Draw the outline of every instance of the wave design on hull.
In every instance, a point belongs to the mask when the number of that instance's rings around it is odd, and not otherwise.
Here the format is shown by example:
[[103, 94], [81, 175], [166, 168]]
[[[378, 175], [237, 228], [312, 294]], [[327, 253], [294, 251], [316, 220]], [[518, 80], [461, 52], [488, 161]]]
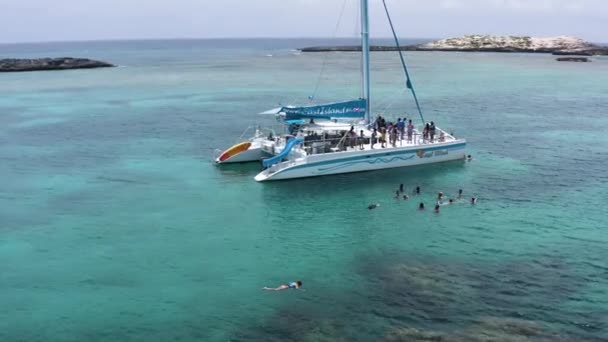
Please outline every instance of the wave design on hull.
[[317, 173], [320, 174], [352, 166], [358, 164], [363, 163], [367, 163], [371, 165], [379, 163], [391, 163], [396, 160], [400, 160], [405, 161], [414, 158], [416, 154], [406, 157], [396, 156], [388, 159], [382, 158], [368, 159], [350, 162], [326, 168], [321, 168], [317, 169]]

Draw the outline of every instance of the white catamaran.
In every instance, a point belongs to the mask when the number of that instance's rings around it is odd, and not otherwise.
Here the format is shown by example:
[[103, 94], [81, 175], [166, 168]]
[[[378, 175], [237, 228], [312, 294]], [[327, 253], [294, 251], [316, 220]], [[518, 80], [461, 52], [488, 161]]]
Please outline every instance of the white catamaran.
[[385, 0], [382, 1], [391, 27], [406, 79], [406, 85], [413, 95], [422, 124], [422, 132], [406, 122], [387, 125], [383, 119], [379, 118], [372, 122], [370, 112], [369, 41], [368, 0], [361, 0], [361, 7], [362, 93], [359, 99], [312, 106], [286, 106], [269, 111], [264, 114], [275, 114], [288, 128], [288, 133], [278, 135], [271, 131], [267, 134], [258, 128], [248, 141], [239, 143], [218, 154], [215, 160], [217, 164], [252, 161], [262, 161], [264, 170], [255, 176], [256, 181], [279, 180], [402, 167], [464, 159], [465, 153], [466, 141], [455, 137], [447, 132], [425, 122], [392, 23]]

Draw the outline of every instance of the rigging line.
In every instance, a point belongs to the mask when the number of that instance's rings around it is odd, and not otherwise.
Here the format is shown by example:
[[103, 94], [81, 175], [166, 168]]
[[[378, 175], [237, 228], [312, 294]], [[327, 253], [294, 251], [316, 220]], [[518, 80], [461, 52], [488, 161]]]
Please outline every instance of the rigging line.
[[406, 87], [409, 88], [412, 93], [413, 97], [415, 101], [418, 112], [424, 125], [424, 121], [425, 123], [423, 116], [412, 82], [401, 50], [398, 38], [397, 37], [385, 0], [382, 0], [383, 4], [389, 23], [395, 42], [398, 51], [403, 69], [406, 77]]
[[[326, 51], [324, 54], [322, 66], [312, 95], [311, 100], [315, 98], [317, 94], [318, 88], [319, 88], [323, 73], [324, 73], [330, 51]], [[338, 20], [334, 29], [333, 36], [332, 34], [332, 39], [335, 39], [338, 30], [341, 22], [346, 5], [346, 4], [348, 0], [344, 0], [342, 4]]]

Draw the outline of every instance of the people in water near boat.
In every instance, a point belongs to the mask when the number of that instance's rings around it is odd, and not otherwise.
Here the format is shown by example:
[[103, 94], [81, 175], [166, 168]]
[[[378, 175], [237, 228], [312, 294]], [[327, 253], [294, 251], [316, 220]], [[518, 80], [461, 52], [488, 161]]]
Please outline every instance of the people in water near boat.
[[472, 197], [471, 200], [471, 204], [476, 204], [477, 202], [477, 198], [476, 197]]
[[443, 193], [441, 192], [439, 192], [437, 198], [440, 202], [443, 198]]
[[381, 205], [378, 203], [374, 203], [376, 204], [369, 204], [368, 206], [368, 210], [371, 210], [375, 209]]
[[468, 155], [467, 155], [466, 159], [467, 161], [471, 161], [472, 160], [472, 156], [470, 154]]
[[440, 205], [438, 204], [437, 203], [434, 209], [434, 211], [435, 213], [439, 213], [440, 209]]
[[408, 200], [409, 198], [410, 197], [406, 194], [404, 195], [403, 196], [403, 200]]
[[425, 209], [424, 205], [425, 204], [421, 202], [419, 205], [418, 209], [420, 210], [424, 210]]
[[420, 194], [420, 188], [418, 185], [415, 189], [415, 194], [418, 195]]
[[399, 192], [402, 193], [404, 192], [404, 184], [400, 184], [399, 188]]
[[396, 190], [395, 195], [396, 196], [393, 198], [398, 199], [400, 198], [400, 194], [399, 190]]
[[449, 199], [448, 204], [450, 205], [454, 203], [454, 200], [453, 199]]
[[292, 289], [300, 289], [302, 286], [302, 281], [298, 280], [299, 281], [291, 282], [290, 282], [287, 284], [280, 285], [279, 287], [273, 288], [268, 287], [264, 287], [263, 290], [272, 291], [278, 291]]
[[458, 198], [461, 198], [463, 191], [463, 189], [459, 189], [458, 192]]

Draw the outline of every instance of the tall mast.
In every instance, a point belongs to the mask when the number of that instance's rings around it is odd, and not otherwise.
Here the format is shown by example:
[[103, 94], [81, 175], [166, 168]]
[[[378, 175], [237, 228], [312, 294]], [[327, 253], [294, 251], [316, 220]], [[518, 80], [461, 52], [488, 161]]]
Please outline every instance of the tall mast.
[[366, 100], [366, 109], [367, 122], [370, 123], [371, 121], [370, 102], [370, 84], [369, 61], [369, 30], [368, 7], [368, 0], [361, 0], [361, 8], [360, 12], [361, 16], [361, 35], [362, 57], [362, 92], [361, 97]]

